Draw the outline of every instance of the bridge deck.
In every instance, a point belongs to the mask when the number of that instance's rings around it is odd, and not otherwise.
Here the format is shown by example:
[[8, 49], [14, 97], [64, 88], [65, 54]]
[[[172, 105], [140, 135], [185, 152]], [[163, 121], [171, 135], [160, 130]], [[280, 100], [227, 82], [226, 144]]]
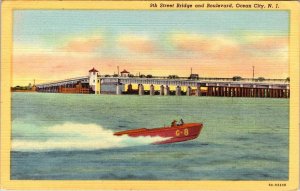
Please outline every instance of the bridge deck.
[[138, 78], [118, 77], [101, 77], [101, 83], [105, 83], [134, 84], [146, 84], [161, 85], [176, 86], [205, 87], [234, 87], [255, 88], [262, 88], [283, 89], [288, 89], [289, 87], [289, 83], [285, 82], [281, 83], [275, 82], [261, 82], [239, 81], [221, 81], [199, 80], [177, 79], [169, 79], [147, 78]]
[[75, 84], [79, 82], [79, 81], [83, 83], [88, 83], [89, 81], [89, 76], [81, 76], [83, 77], [78, 77], [72, 78], [56, 81], [51, 82], [47, 83], [37, 84], [36, 86], [39, 88], [44, 88], [56, 86], [62, 86], [68, 84]]

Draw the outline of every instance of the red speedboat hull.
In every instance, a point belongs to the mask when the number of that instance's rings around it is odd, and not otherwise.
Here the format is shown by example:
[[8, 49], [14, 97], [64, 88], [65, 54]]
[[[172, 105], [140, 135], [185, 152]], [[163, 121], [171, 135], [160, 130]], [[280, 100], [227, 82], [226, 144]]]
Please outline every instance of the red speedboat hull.
[[114, 133], [114, 135], [118, 136], [127, 135], [131, 137], [138, 137], [143, 136], [158, 137], [167, 138], [162, 140], [164, 141], [155, 142], [152, 144], [164, 144], [187, 141], [194, 139], [198, 137], [203, 127], [203, 123], [188, 123], [182, 125], [176, 126], [172, 126], [157, 128], [151, 129], [143, 128], [130, 130], [122, 131]]

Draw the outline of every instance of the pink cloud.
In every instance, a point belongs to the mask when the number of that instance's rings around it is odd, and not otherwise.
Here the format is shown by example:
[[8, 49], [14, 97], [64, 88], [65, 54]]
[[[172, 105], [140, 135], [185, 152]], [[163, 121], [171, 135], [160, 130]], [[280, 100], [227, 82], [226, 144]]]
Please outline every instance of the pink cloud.
[[237, 48], [238, 44], [232, 39], [228, 37], [218, 36], [213, 36], [211, 37], [205, 36], [198, 34], [192, 34], [185, 33], [181, 34], [175, 34], [171, 36], [171, 41], [174, 46], [178, 49], [181, 50], [206, 52], [211, 51], [219, 51], [223, 49], [224, 48]]
[[70, 52], [92, 52], [101, 47], [102, 47], [103, 43], [103, 39], [99, 37], [92, 37], [94, 38], [77, 39], [73, 39], [69, 41], [65, 44], [62, 49], [65, 51]]
[[155, 51], [156, 50], [156, 46], [155, 44], [150, 38], [142, 36], [126, 35], [122, 35], [118, 40], [118, 42], [120, 46], [125, 48], [130, 51], [138, 53], [151, 53]]
[[204, 57], [200, 59], [193, 57], [181, 59], [171, 58], [153, 58], [143, 59], [135, 57], [124, 59], [93, 57], [77, 56], [63, 55], [59, 56], [52, 54], [32, 54], [28, 55], [16, 55], [13, 59], [13, 85], [26, 85], [34, 79], [39, 83], [63, 79], [80, 76], [88, 75], [88, 70], [95, 66], [100, 72], [100, 74], [112, 74], [117, 71], [117, 65], [121, 69], [125, 69], [135, 75], [139, 73], [163, 76], [174, 74], [181, 76], [188, 76], [190, 73], [190, 67], [193, 67], [193, 72], [197, 73], [201, 76], [212, 77], [231, 77], [237, 75], [244, 77], [252, 77], [252, 66], [255, 65], [256, 69], [256, 75], [265, 77], [266, 78], [286, 78], [288, 73], [288, 66], [287, 62], [283, 62], [275, 58], [263, 57], [252, 57], [248, 55], [240, 56], [240, 55], [231, 59], [224, 59], [221, 57]]
[[236, 54], [240, 51], [240, 46], [238, 42], [237, 42], [233, 39], [229, 37], [221, 36], [210, 36], [212, 37], [205, 36], [198, 34], [192, 34], [182, 33], [180, 34], [175, 34], [171, 36], [171, 42], [174, 47], [178, 50], [185, 51], [197, 52], [203, 55], [209, 56], [213, 58], [215, 57], [222, 58], [229, 58]]
[[263, 51], [267, 51], [286, 48], [288, 47], [288, 37], [265, 37], [263, 38], [255, 39], [251, 42], [250, 42], [248, 47], [254, 49]]
[[[73, 77], [87, 75], [87, 71], [93, 67], [97, 68], [101, 74], [112, 74], [117, 71], [117, 65], [121, 69], [125, 69], [129, 71], [134, 75], [139, 73], [165, 76], [172, 74], [183, 76], [188, 76], [190, 72], [190, 68], [193, 67], [193, 72], [208, 77], [231, 77], [237, 75], [244, 77], [252, 77], [252, 66], [254, 65], [256, 69], [256, 75], [268, 78], [286, 78], [288, 75], [288, 57], [287, 52], [272, 54], [264, 54], [264, 51], [260, 55], [252, 54], [250, 50], [264, 50], [286, 47], [288, 42], [285, 38], [267, 38], [254, 39], [241, 43], [230, 38], [222, 37], [213, 37], [205, 38], [199, 35], [179, 35], [177, 36], [172, 36], [172, 42], [176, 49], [184, 51], [192, 51], [196, 55], [179, 57], [167, 57], [161, 56], [157, 50], [154, 41], [146, 37], [124, 36], [117, 41], [119, 45], [133, 52], [140, 53], [152, 53], [150, 57], [127, 56], [119, 59], [116, 57], [100, 57], [96, 55], [90, 56], [90, 54], [66, 54], [65, 50], [69, 50], [74, 52], [92, 52], [97, 48], [102, 46], [103, 42], [101, 38], [90, 38], [78, 40], [74, 39], [66, 43], [63, 49], [57, 49], [49, 51], [30, 51], [23, 54], [14, 54], [13, 61], [13, 85], [27, 85], [29, 80], [36, 79], [36, 83], [58, 80]], [[21, 47], [19, 51], [26, 50], [26, 47]], [[38, 47], [33, 50], [39, 50]]]

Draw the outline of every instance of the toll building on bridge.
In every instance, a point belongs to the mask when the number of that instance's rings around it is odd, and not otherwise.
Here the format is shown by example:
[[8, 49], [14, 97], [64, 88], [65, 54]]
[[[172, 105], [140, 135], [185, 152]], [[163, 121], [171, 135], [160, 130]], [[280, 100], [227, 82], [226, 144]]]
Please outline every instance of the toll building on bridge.
[[99, 75], [99, 71], [97, 70], [93, 67], [90, 71], [89, 69], [89, 86], [95, 94], [100, 94], [100, 79], [97, 78], [101, 75]]
[[129, 71], [128, 73], [128, 71], [124, 69], [124, 70], [120, 72], [122, 78], [123, 77], [129, 77], [130, 73]]

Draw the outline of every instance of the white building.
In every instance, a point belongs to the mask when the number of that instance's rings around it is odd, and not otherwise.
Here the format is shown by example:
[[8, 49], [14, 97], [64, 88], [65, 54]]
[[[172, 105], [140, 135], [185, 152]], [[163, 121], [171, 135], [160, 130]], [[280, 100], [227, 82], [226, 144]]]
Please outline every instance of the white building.
[[90, 71], [89, 69], [89, 85], [93, 90], [94, 92], [95, 90], [95, 94], [100, 94], [100, 80], [98, 79], [99, 71], [97, 70], [93, 67]]
[[121, 75], [121, 77], [129, 77], [129, 73], [130, 74], [127, 70], [124, 69], [121, 73], [120, 71]]

